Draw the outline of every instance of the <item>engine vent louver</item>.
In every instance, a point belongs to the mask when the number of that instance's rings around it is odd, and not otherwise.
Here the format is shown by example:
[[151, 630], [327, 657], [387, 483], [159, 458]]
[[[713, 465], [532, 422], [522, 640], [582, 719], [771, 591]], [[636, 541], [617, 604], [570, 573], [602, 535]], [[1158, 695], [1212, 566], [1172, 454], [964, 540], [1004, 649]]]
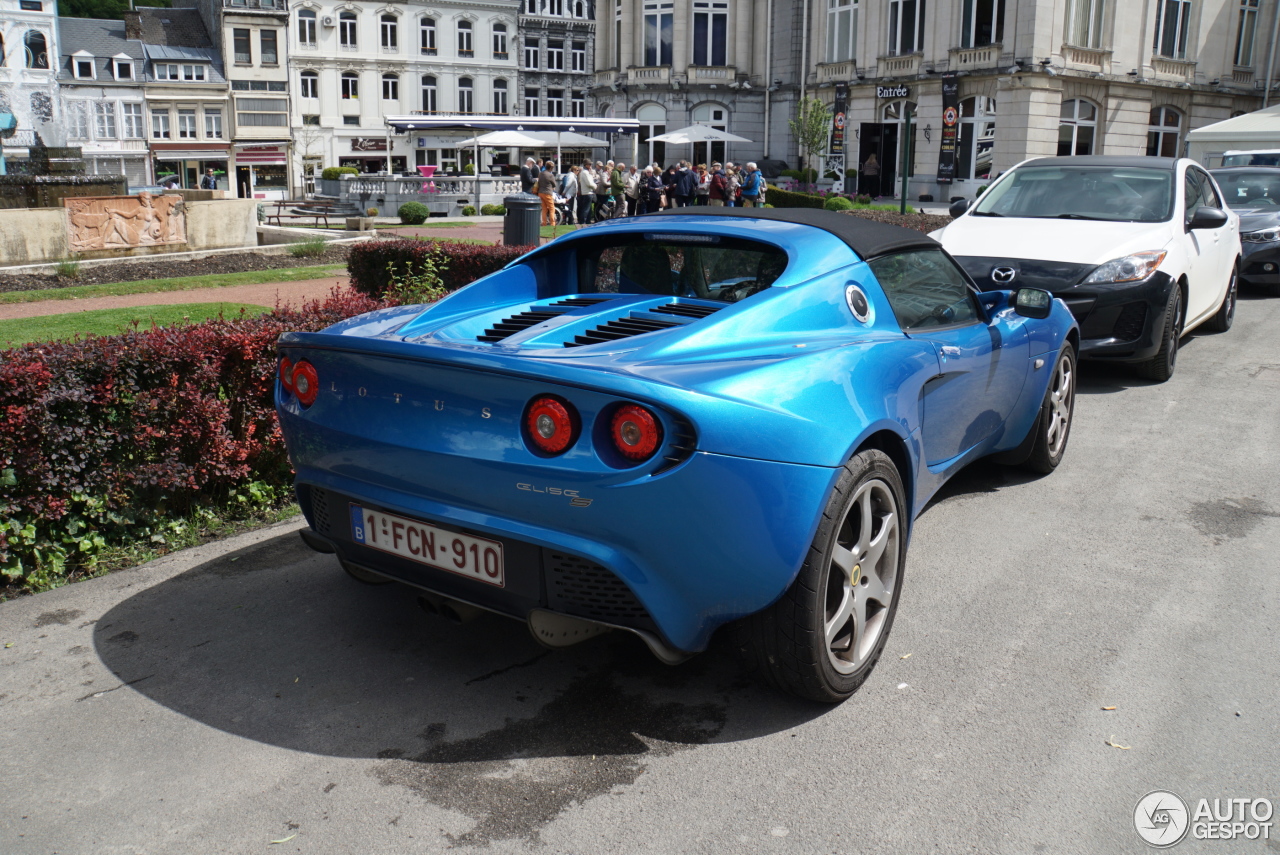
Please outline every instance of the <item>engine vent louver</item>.
[[565, 342], [564, 347], [584, 346], [623, 339], [681, 325], [677, 322], [654, 317], [646, 317], [634, 313], [627, 317], [615, 319], [586, 331], [584, 334], [575, 336], [574, 340]]
[[614, 299], [614, 297], [576, 297], [574, 298], [568, 298], [549, 304], [552, 306], [565, 306], [573, 308], [591, 306]]
[[477, 340], [488, 342], [500, 341], [549, 319], [563, 314], [569, 309], [544, 307], [536, 310], [527, 310], [506, 318], [492, 327], [486, 330], [484, 334], [477, 336]]
[[720, 310], [723, 306], [711, 306], [687, 303], [670, 303], [650, 310], [657, 313], [667, 314], [696, 319], [704, 318]]

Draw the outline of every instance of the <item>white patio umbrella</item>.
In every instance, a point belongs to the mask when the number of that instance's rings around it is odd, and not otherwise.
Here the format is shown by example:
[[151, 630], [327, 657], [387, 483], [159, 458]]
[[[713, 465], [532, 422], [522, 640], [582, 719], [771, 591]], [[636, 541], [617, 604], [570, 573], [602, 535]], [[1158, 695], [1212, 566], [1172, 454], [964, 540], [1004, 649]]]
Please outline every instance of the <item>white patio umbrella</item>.
[[695, 124], [684, 128], [651, 137], [650, 141], [662, 142], [674, 144], [691, 144], [707, 142], [752, 142], [749, 139], [701, 124]]
[[557, 152], [557, 167], [561, 162], [561, 148], [608, 148], [609, 142], [570, 131], [535, 131], [513, 130], [511, 131], [495, 131], [459, 142], [458, 146], [474, 146], [477, 150], [476, 162], [479, 163], [478, 150], [480, 146], [493, 147], [544, 148], [555, 145]]

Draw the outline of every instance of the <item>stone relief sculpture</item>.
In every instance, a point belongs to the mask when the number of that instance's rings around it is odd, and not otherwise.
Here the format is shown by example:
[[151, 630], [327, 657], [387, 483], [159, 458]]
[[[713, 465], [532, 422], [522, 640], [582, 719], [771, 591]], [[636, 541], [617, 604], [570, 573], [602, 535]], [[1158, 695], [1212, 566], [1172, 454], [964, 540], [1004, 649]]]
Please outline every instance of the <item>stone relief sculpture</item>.
[[70, 246], [74, 252], [186, 243], [184, 201], [177, 195], [154, 196], [145, 190], [135, 196], [66, 198], [64, 202], [68, 215]]

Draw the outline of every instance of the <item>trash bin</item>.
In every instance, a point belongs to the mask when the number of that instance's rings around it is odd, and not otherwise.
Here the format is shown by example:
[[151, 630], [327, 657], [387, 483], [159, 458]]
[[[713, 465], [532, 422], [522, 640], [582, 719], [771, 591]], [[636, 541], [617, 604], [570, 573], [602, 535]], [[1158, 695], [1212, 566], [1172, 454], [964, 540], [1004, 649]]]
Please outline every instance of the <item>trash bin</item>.
[[844, 179], [844, 192], [848, 195], [856, 195], [857, 193], [858, 175], [856, 173], [852, 175], [846, 175]]
[[541, 201], [538, 196], [527, 193], [521, 193], [503, 198], [503, 204], [505, 209], [503, 242], [507, 246], [536, 246], [540, 244], [540, 229]]

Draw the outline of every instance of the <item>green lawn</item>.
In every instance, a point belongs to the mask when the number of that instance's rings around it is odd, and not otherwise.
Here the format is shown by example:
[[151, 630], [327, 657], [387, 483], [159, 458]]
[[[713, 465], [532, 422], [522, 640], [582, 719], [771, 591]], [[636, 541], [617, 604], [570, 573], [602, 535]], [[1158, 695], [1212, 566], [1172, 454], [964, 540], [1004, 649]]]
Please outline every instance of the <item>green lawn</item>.
[[319, 279], [345, 272], [345, 265], [321, 265], [290, 268], [163, 279], [133, 281], [121, 283], [81, 286], [53, 289], [0, 293], [0, 303], [18, 303], [39, 301], [181, 290]]
[[193, 303], [189, 304], [147, 306], [100, 310], [23, 318], [0, 320], [0, 347], [34, 342], [70, 339], [78, 335], [94, 334], [103, 336], [118, 334], [137, 321], [140, 327], [149, 327], [154, 323], [163, 327], [186, 322], [199, 322], [222, 315], [227, 318], [238, 316], [242, 308], [251, 317], [270, 311], [269, 307], [232, 303]]
[[[568, 225], [561, 225], [557, 227], [547, 226], [541, 226], [540, 236], [544, 238], [553, 238], [570, 232], [581, 227], [577, 225], [570, 224]], [[555, 232], [553, 235], [553, 227]]]

